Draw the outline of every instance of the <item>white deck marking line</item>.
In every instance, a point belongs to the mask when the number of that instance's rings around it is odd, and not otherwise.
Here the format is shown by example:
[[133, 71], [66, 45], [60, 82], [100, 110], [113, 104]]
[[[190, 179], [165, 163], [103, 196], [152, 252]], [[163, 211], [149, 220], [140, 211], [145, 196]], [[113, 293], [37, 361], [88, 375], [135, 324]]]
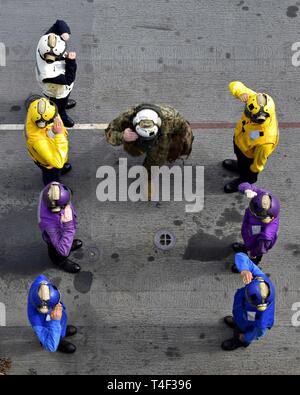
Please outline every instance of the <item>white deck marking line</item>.
[[[235, 123], [219, 122], [195, 122], [190, 124], [193, 130], [209, 130], [230, 129], [235, 129], [236, 125]], [[108, 123], [90, 123], [88, 124], [76, 124], [71, 130], [97, 130], [104, 131], [108, 127]], [[0, 131], [24, 131], [24, 124], [0, 124]], [[283, 122], [279, 124], [280, 129], [300, 129], [300, 122]]]
[[[94, 123], [96, 124], [75, 124], [75, 126], [71, 129], [78, 130], [105, 130], [108, 126], [108, 124], [106, 124], [102, 123], [98, 124]], [[24, 129], [24, 125], [22, 124], [0, 124], [0, 131], [23, 131]]]

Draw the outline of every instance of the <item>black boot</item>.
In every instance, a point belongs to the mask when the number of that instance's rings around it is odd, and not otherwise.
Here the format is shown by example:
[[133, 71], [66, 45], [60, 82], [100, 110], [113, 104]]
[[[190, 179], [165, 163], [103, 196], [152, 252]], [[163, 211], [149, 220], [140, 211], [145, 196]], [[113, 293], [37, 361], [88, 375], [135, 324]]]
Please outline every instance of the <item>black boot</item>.
[[83, 242], [81, 240], [77, 239], [76, 238], [73, 242], [71, 250], [72, 252], [77, 250], [81, 248], [82, 248], [83, 244]]
[[76, 263], [71, 261], [72, 260], [67, 259], [63, 265], [60, 267], [65, 271], [69, 273], [74, 274], [75, 274], [81, 271], [81, 267]]
[[236, 325], [233, 317], [232, 316], [228, 316], [224, 318], [224, 322], [229, 328], [234, 329], [236, 328]]
[[67, 337], [71, 337], [76, 335], [77, 333], [78, 332], [76, 327], [74, 326], [69, 325], [68, 327], [67, 325], [66, 336]]
[[243, 253], [247, 253], [247, 251], [245, 245], [241, 243], [234, 243], [233, 245], [232, 243], [232, 248], [234, 252], [238, 253], [243, 252]]
[[62, 167], [61, 174], [62, 176], [67, 174], [68, 173], [72, 170], [72, 165], [70, 163], [66, 163], [63, 168]]
[[236, 193], [240, 190], [238, 190], [239, 185], [243, 182], [239, 179], [236, 179], [231, 182], [225, 185], [224, 190], [224, 192], [229, 194], [232, 193]]
[[75, 122], [70, 117], [66, 115], [67, 116], [62, 117], [62, 119], [64, 126], [68, 128], [72, 128], [75, 124]]
[[225, 169], [229, 171], [238, 173], [239, 172], [238, 168], [238, 164], [237, 160], [228, 159], [223, 161], [222, 165]]
[[227, 340], [222, 343], [222, 346], [221, 346], [224, 351], [233, 351], [237, 349], [242, 347], [246, 348], [247, 346], [243, 343], [241, 342], [237, 339], [232, 338], [232, 339]]
[[68, 354], [72, 354], [76, 352], [76, 346], [71, 343], [65, 340], [61, 340], [58, 349], [58, 351], [62, 353]]
[[76, 101], [72, 99], [68, 99], [68, 101], [66, 107], [67, 111], [69, 109], [71, 109], [75, 107], [77, 103]]

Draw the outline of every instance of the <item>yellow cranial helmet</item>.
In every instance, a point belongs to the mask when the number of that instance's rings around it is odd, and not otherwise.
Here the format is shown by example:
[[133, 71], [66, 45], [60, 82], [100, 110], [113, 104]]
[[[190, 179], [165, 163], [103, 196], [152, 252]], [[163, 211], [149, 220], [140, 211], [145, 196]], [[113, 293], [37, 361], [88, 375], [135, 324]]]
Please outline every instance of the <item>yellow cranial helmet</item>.
[[265, 122], [269, 118], [274, 115], [276, 110], [274, 101], [270, 96], [264, 93], [258, 93], [258, 94], [251, 96], [247, 102], [245, 110], [245, 115], [249, 118], [255, 123], [261, 124]]
[[47, 99], [46, 98], [42, 98], [33, 102], [31, 105], [31, 118], [34, 123], [40, 128], [44, 128], [48, 125], [52, 123], [53, 123], [54, 119], [57, 115], [58, 111], [56, 105]]

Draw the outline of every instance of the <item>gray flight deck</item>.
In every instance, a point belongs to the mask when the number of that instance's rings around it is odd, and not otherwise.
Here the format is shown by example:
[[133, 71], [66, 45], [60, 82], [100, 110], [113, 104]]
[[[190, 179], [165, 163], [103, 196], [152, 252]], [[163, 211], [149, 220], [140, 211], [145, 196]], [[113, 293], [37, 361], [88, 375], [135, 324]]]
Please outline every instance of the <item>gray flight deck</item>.
[[[108, 122], [130, 105], [146, 101], [172, 105], [181, 111], [190, 122], [198, 124], [192, 157], [185, 163], [205, 166], [205, 210], [191, 215], [185, 212], [185, 203], [100, 203], [96, 197], [96, 170], [103, 165], [118, 166], [118, 157], [126, 157], [121, 148], [109, 147], [101, 130], [70, 131], [71, 159], [74, 169], [64, 182], [72, 188], [79, 221], [78, 235], [84, 242], [83, 250], [72, 255], [84, 271], [75, 277], [55, 269], [50, 263], [37, 226], [37, 208], [39, 193], [42, 187], [40, 173], [28, 156], [21, 132], [0, 130], [0, 302], [6, 305], [6, 327], [0, 327], [0, 359], [11, 359], [10, 374], [300, 374], [300, 329], [292, 326], [292, 305], [300, 301], [300, 244], [299, 223], [300, 163], [300, 69], [292, 65], [292, 45], [300, 40], [300, 6], [296, 1], [220, 0], [63, 0], [0, 0], [0, 41], [6, 45], [6, 67], [0, 67], [0, 124], [23, 124], [25, 115], [24, 101], [29, 94], [39, 92], [34, 73], [35, 47], [40, 35], [58, 18], [67, 20], [72, 29], [71, 47], [78, 52], [78, 77], [73, 96], [78, 100], [78, 107], [70, 113], [79, 124]], [[241, 80], [254, 89], [267, 91], [276, 100], [281, 130], [281, 143], [259, 180], [259, 185], [270, 189], [280, 197], [282, 204], [282, 220], [279, 243], [263, 262], [263, 268], [275, 283], [278, 292], [276, 326], [264, 339], [247, 349], [225, 354], [219, 345], [232, 334], [222, 323], [222, 317], [230, 313], [235, 290], [242, 285], [239, 276], [231, 274], [230, 267], [233, 257], [229, 245], [240, 238], [240, 226], [247, 199], [237, 195], [224, 195], [223, 186], [232, 176], [220, 167], [222, 160], [232, 156], [232, 129], [224, 127], [239, 120], [244, 106], [229, 95], [227, 87], [231, 80]], [[26, 315], [27, 293], [31, 282], [43, 272], [59, 286], [68, 309], [70, 322], [79, 327], [79, 335], [73, 340], [79, 349], [74, 356], [47, 353], [41, 349], [28, 324]], [[153, 246], [154, 233], [164, 227], [175, 233], [177, 241], [175, 248], [169, 252], [160, 252]], [[220, 122], [220, 128], [206, 129], [204, 124]], [[142, 159], [130, 159], [129, 165], [142, 163]]]

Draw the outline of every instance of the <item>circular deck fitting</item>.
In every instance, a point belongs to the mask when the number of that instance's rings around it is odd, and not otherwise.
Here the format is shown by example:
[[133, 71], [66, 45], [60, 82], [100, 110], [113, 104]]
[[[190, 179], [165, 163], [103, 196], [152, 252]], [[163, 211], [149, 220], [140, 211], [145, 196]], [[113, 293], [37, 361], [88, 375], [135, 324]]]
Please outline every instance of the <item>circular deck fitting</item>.
[[166, 229], [158, 231], [155, 235], [154, 240], [155, 246], [159, 249], [163, 251], [168, 251], [172, 249], [176, 244], [176, 237], [173, 232], [172, 232]]

